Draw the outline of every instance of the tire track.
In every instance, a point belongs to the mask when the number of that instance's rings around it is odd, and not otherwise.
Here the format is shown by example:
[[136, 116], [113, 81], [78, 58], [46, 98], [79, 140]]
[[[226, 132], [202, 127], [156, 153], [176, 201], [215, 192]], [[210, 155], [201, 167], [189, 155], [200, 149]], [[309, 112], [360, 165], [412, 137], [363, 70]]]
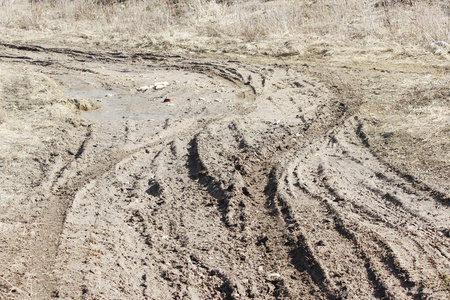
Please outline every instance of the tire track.
[[[355, 143], [347, 143], [345, 137], [340, 133], [331, 137], [331, 143], [321, 142], [323, 146], [319, 146], [305, 162], [296, 161], [287, 173], [295, 177], [280, 177], [280, 182], [286, 182], [290, 185], [282, 190], [289, 192], [289, 204], [297, 203], [299, 198], [295, 193], [318, 200], [313, 206], [317, 215], [317, 206], [322, 202], [338, 219], [335, 225], [336, 235], [340, 226], [344, 232], [343, 237], [347, 236], [357, 249], [362, 260], [357, 264], [366, 269], [367, 276], [373, 280], [371, 289], [375, 288], [375, 293], [370, 292], [373, 296], [380, 295], [397, 298], [407, 295], [425, 297], [435, 294], [445, 293], [445, 284], [438, 279], [440, 274], [444, 273], [449, 260], [434, 249], [426, 246], [429, 240], [435, 241], [443, 240], [442, 248], [448, 248], [448, 243], [437, 236], [424, 236], [421, 232], [412, 235], [404, 230], [405, 218], [414, 224], [432, 228], [424, 231], [428, 234], [437, 230], [429, 219], [408, 208], [412, 204], [404, 201], [408, 199], [398, 185], [399, 180], [387, 171], [372, 171], [373, 166], [379, 167], [378, 162], [360, 150], [353, 150]], [[445, 206], [429, 197], [427, 201], [433, 201], [434, 208], [425, 203], [428, 212], [432, 212], [437, 215]], [[384, 182], [378, 187], [384, 191], [381, 195], [368, 188], [374, 180]], [[300, 209], [293, 209], [299, 220], [311, 218], [310, 214], [300, 214]], [[386, 185], [390, 185], [395, 198], [388, 196]], [[373, 173], [360, 179], [351, 176], [360, 176], [368, 171]], [[319, 261], [323, 265], [330, 265], [330, 258]], [[340, 132], [352, 132], [348, 124]], [[316, 231], [318, 221], [310, 221]], [[325, 219], [326, 214], [322, 211], [322, 217], [317, 219]], [[319, 233], [320, 238], [328, 235], [325, 233]], [[362, 185], [368, 190], [359, 190]], [[335, 244], [346, 245], [342, 241]], [[368, 170], [357, 170], [362, 167]], [[393, 178], [387, 182], [385, 178]], [[352, 247], [346, 246], [347, 251]], [[358, 156], [351, 156], [356, 152]], [[314, 242], [313, 237], [308, 238]], [[339, 144], [344, 143], [344, 148]], [[380, 248], [385, 250], [380, 253]], [[353, 271], [356, 265], [352, 265]]]
[[[93, 81], [117, 90], [117, 94], [134, 91], [143, 79], [150, 80], [146, 67], [159, 76], [186, 73], [204, 74], [193, 78], [213, 86], [219, 81], [226, 81], [233, 96], [229, 103], [235, 110], [196, 109], [195, 105], [206, 105], [200, 101], [172, 110], [152, 102], [140, 102], [172, 114], [156, 120], [135, 119], [113, 120], [90, 128], [71, 162], [54, 168], [50, 181], [44, 184], [57, 204], [48, 215], [59, 220], [50, 230], [59, 240], [58, 248], [44, 262], [57, 262], [53, 277], [41, 285], [52, 283], [51, 295], [66, 298], [95, 299], [129, 298], [134, 299], [240, 299], [244, 298], [275, 299], [385, 299], [445, 298], [448, 294], [449, 242], [447, 235], [449, 225], [447, 199], [407, 175], [399, 173], [373, 156], [359, 120], [352, 117], [358, 105], [353, 89], [329, 74], [321, 75], [304, 67], [254, 66], [236, 62], [212, 62], [142, 53], [108, 53], [1, 44], [12, 52], [1, 57], [6, 60], [17, 59], [45, 70], [77, 70], [86, 76], [86, 87]], [[137, 93], [123, 101], [137, 101]], [[141, 67], [142, 62], [150, 61], [151, 65]]]

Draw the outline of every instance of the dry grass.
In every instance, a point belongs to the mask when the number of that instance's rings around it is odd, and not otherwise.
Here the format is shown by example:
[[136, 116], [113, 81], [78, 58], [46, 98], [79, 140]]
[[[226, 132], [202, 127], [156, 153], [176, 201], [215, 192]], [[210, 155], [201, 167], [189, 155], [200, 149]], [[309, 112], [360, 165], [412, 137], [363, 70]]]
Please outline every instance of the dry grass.
[[304, 40], [314, 40], [321, 39], [336, 42], [348, 43], [371, 44], [377, 41], [390, 42], [405, 45], [418, 45], [427, 46], [432, 42], [450, 40], [450, 18], [448, 1], [412, 1], [413, 5], [398, 3], [385, 6], [376, 4], [384, 1], [337, 0], [331, 1], [320, 0], [310, 1], [295, 0], [261, 1], [256, 0], [240, 1], [218, 1], [194, 0], [190, 1], [182, 0], [173, 5], [170, 0], [133, 0], [109, 4], [99, 0], [44, 0], [40, 1], [16, 0], [3, 0], [3, 6], [0, 12], [0, 27], [30, 31], [61, 32], [91, 30], [103, 35], [118, 34], [125, 38], [134, 38], [142, 35], [159, 36], [168, 36], [184, 32], [192, 35], [238, 39], [245, 41], [252, 41], [284, 36], [294, 37]]
[[[394, 78], [387, 78], [398, 84], [386, 84], [381, 86], [380, 94], [375, 96], [364, 104], [362, 109], [368, 119], [364, 127], [371, 147], [376, 154], [398, 170], [406, 174], [410, 174], [420, 181], [428, 184], [445, 195], [450, 187], [450, 138], [450, 81], [449, 76], [438, 78], [427, 73], [400, 81]], [[400, 91], [393, 93], [389, 91]]]

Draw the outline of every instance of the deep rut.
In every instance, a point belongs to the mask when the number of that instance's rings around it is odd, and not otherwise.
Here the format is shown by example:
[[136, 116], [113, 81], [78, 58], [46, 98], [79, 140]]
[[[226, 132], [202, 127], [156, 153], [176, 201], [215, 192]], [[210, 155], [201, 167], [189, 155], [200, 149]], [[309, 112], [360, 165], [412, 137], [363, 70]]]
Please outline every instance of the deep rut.
[[[9, 49], [1, 59], [23, 63], [46, 62], [43, 56], [52, 55], [48, 63], [35, 64], [37, 69], [52, 76], [69, 96], [101, 101], [103, 108], [85, 115], [92, 124], [72, 162], [65, 165], [51, 177], [52, 186], [48, 194], [63, 203], [64, 211], [52, 210], [49, 216], [59, 215], [59, 223], [44, 229], [58, 236], [56, 250], [43, 263], [50, 264], [51, 278], [38, 297], [45, 299], [50, 296], [68, 299], [369, 299], [377, 298], [402, 299], [428, 298], [443, 299], [449, 296], [450, 244], [448, 234], [450, 212], [446, 201], [382, 163], [372, 155], [363, 135], [354, 92], [350, 85], [327, 78], [321, 70], [312, 71], [306, 66], [261, 66], [229, 61], [219, 62], [142, 54], [99, 53], [2, 44]], [[139, 87], [159, 81], [168, 81], [169, 85], [163, 89]], [[164, 97], [175, 97], [173, 102], [163, 103]]]

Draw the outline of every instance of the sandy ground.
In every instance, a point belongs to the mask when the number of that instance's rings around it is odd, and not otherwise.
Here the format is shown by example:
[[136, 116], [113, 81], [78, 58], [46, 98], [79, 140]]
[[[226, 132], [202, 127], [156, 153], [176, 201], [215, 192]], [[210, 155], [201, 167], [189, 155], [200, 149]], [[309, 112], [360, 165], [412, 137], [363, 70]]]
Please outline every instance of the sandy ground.
[[[331, 63], [326, 60], [295, 61], [258, 57], [207, 55], [161, 55], [4, 44], [0, 46], [0, 170], [0, 298], [5, 299], [323, 299], [447, 299], [450, 295], [449, 119], [448, 62], [429, 66], [404, 60], [369, 63], [355, 59]], [[422, 113], [402, 115], [411, 90], [417, 99], [431, 89], [433, 101], [422, 105]], [[169, 83], [159, 90], [153, 86], [160, 81]]]

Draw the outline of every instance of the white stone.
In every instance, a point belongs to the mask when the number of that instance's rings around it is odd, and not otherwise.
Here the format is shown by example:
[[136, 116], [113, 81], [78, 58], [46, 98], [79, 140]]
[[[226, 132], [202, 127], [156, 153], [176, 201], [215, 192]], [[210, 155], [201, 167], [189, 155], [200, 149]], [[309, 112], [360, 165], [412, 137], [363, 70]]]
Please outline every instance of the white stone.
[[280, 281], [281, 279], [281, 275], [278, 273], [271, 273], [266, 276], [266, 277], [268, 281]]
[[155, 82], [154, 85], [154, 89], [157, 90], [163, 89], [167, 87], [168, 85], [169, 87], [169, 82]]
[[137, 91], [141, 91], [144, 92], [151, 88], [150, 86], [143, 86], [138, 88], [137, 87]]

